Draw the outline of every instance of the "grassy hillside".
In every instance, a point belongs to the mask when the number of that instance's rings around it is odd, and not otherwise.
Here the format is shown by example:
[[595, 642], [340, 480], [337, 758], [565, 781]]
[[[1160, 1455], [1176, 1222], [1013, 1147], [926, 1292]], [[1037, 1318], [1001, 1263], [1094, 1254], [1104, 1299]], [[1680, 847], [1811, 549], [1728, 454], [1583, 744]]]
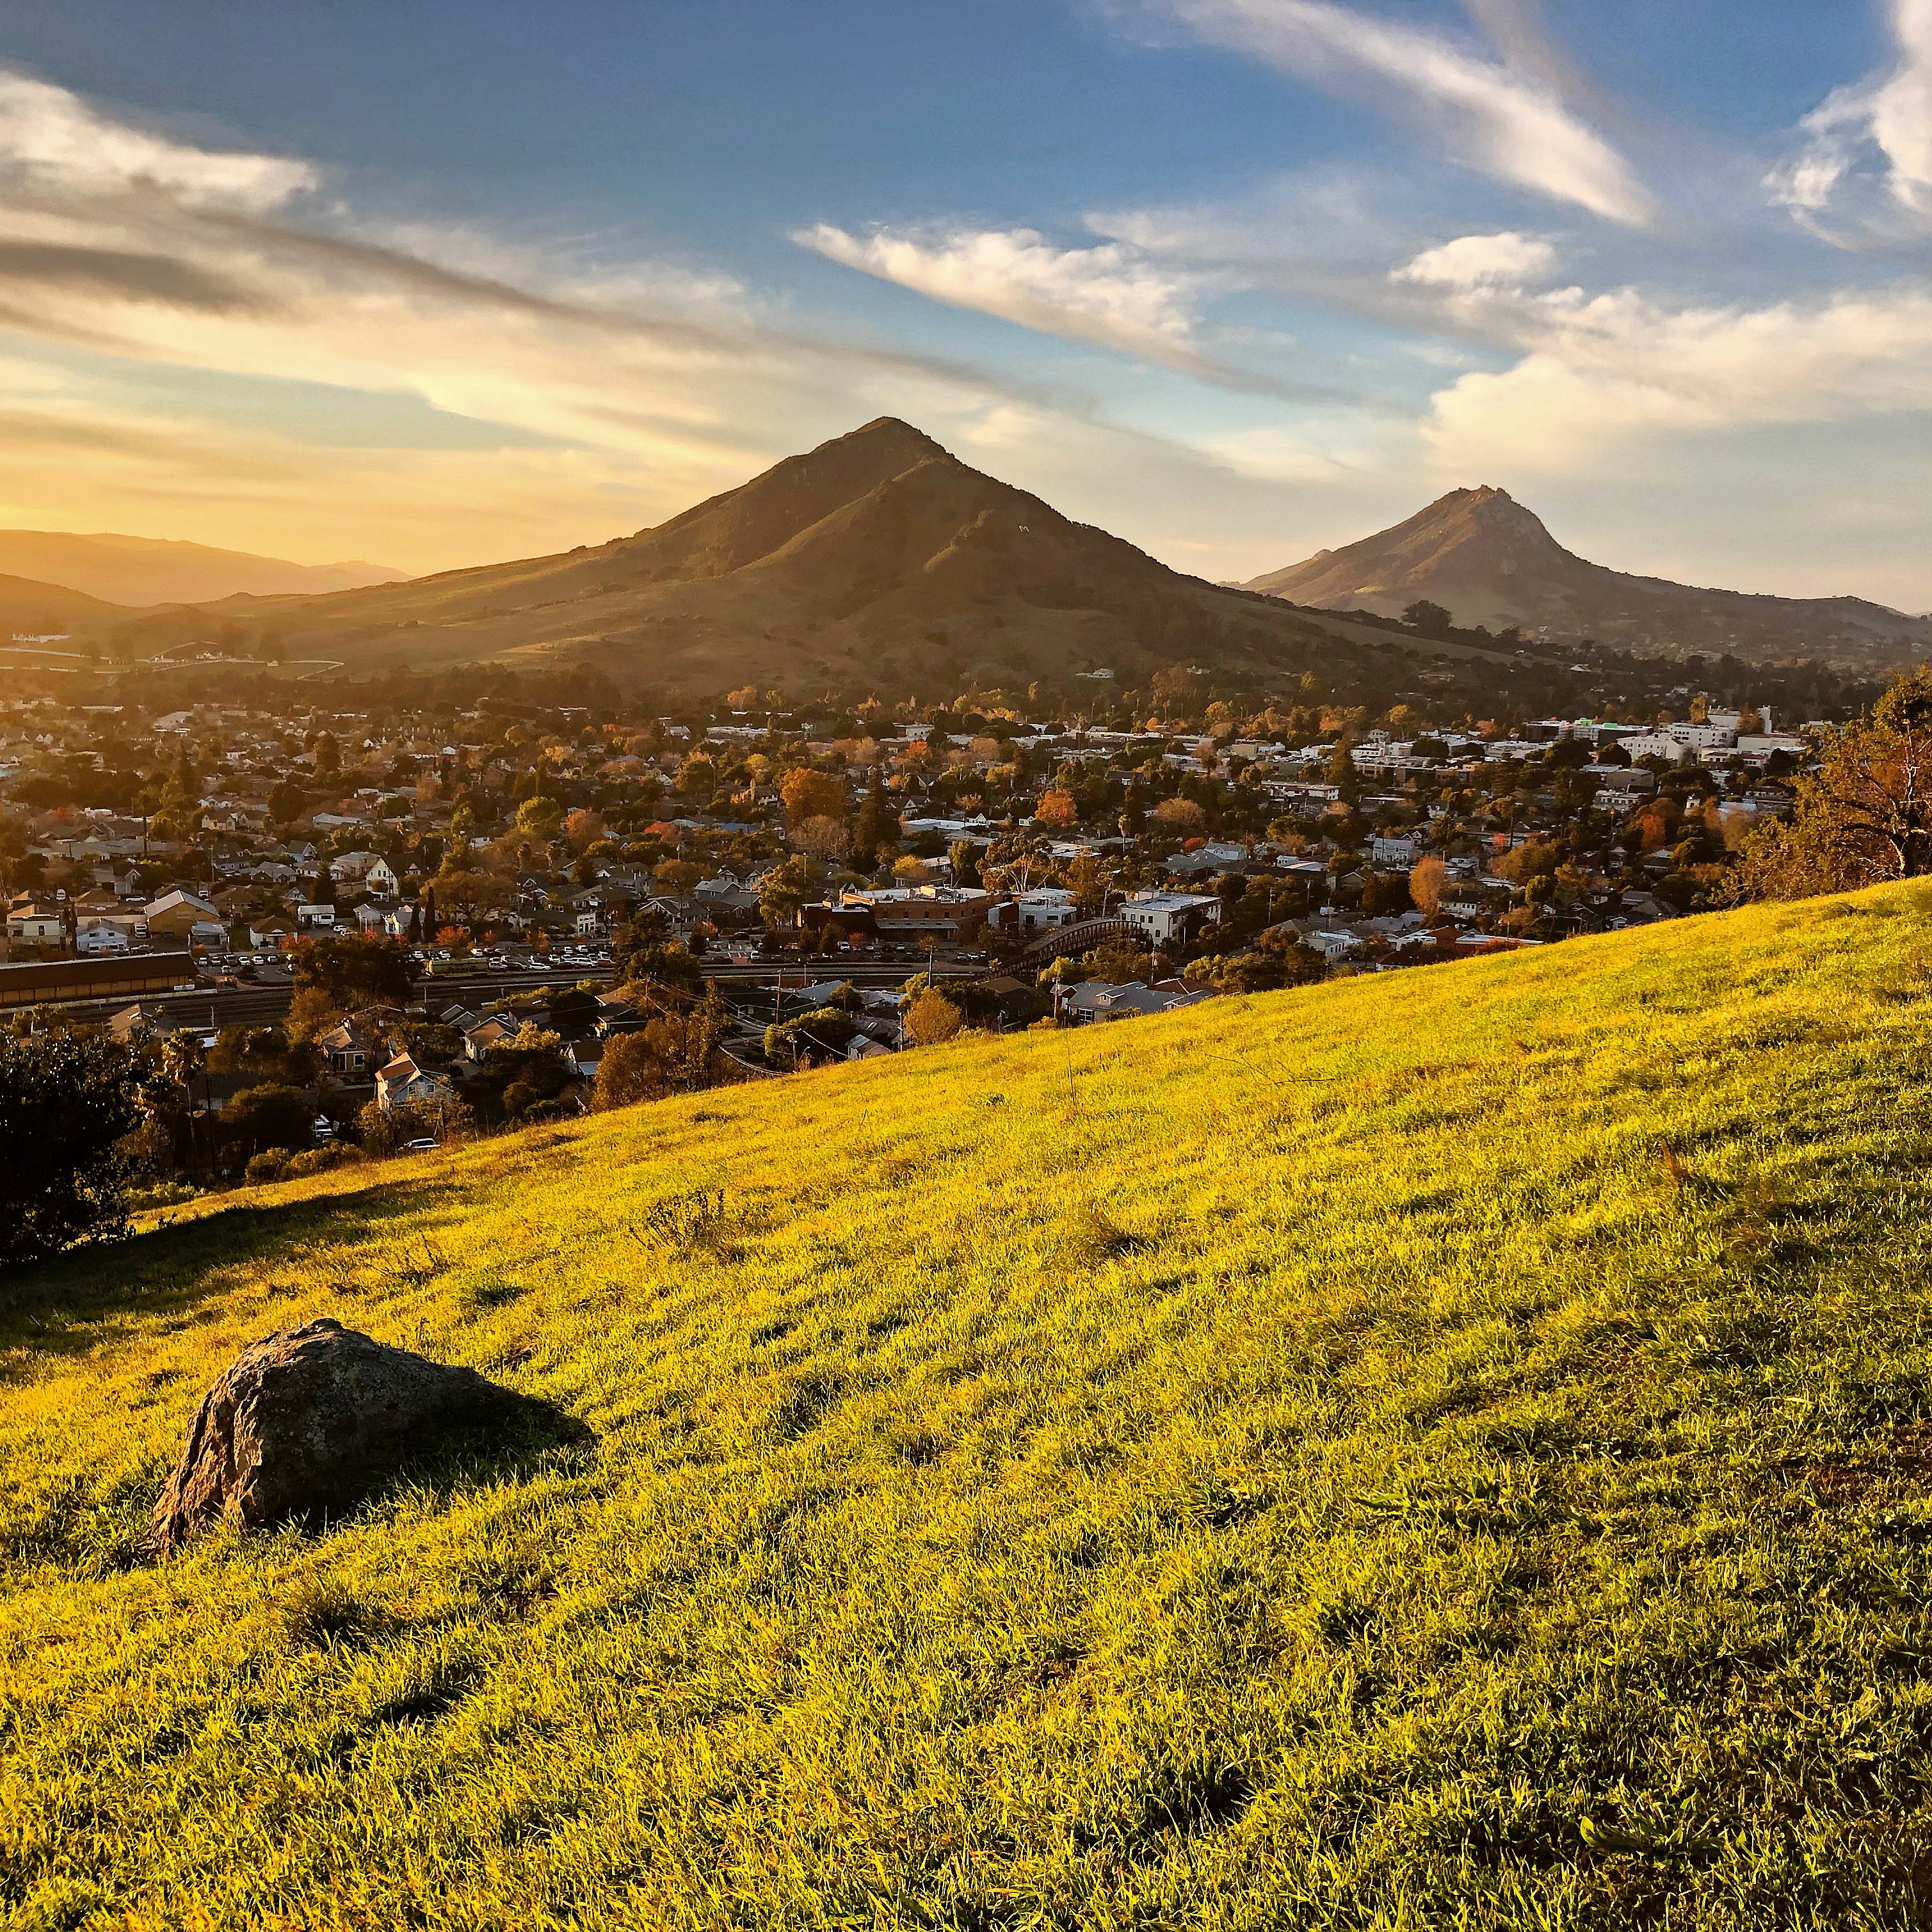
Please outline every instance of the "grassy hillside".
[[[387, 1170], [256, 1192], [240, 1206], [28, 1277], [0, 1334], [0, 1898], [26, 1926], [1860, 1928], [1924, 1924], [1932, 1906], [1932, 1346], [1925, 1318], [1932, 896], [1900, 888], [1056, 1036], [1032, 1035], [706, 1096]], [[162, 1565], [139, 1554], [146, 1508], [202, 1390], [248, 1339], [320, 1313], [490, 1372], [587, 1423], [596, 1439], [434, 1466], [326, 1534], [215, 1538]]]

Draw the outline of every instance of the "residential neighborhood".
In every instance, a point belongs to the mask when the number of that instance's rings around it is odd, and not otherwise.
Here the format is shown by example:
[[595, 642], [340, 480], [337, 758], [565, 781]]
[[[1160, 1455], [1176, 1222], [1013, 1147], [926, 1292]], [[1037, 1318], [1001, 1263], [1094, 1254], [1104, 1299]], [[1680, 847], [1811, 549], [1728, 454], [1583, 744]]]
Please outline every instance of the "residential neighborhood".
[[[160, 710], [29, 696], [0, 705], [0, 854], [7, 900], [4, 1010], [186, 1036], [231, 1065], [194, 1102], [208, 1129], [250, 1082], [221, 1008], [276, 1028], [315, 1132], [346, 1150], [371, 1122], [402, 1121], [415, 1139], [594, 1108], [643, 1051], [612, 1043], [707, 1010], [700, 1043], [664, 1048], [686, 1083], [766, 1077], [905, 1048], [962, 1029], [1084, 1024], [1155, 1016], [1217, 995], [1434, 964], [1681, 917], [1725, 901], [1737, 854], [1755, 828], [1784, 815], [1828, 721], [1784, 722], [1686, 685], [1648, 718], [1537, 718], [1453, 725], [1405, 703], [1377, 717], [1304, 695], [1241, 712], [1198, 677], [1172, 677], [1144, 715], [1083, 716], [1064, 704], [799, 706], [748, 688], [707, 707], [651, 710], [584, 676], [524, 680], [477, 676], [309, 698], [285, 686], [231, 704], [205, 696]], [[382, 998], [324, 997], [310, 968], [356, 943], [393, 950], [399, 975]], [[187, 986], [212, 995], [206, 1022], [170, 1008]]]

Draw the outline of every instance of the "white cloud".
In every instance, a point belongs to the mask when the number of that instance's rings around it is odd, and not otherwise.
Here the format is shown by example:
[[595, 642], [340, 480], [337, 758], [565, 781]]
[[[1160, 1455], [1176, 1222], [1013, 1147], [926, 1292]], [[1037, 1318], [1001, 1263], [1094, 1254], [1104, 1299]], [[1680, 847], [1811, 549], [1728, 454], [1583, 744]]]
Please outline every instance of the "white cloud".
[[1636, 440], [1932, 412], [1932, 288], [1916, 282], [1809, 302], [1786, 302], [1760, 307], [1670, 306], [1631, 288], [1587, 298], [1574, 289], [1507, 303], [1507, 318], [1526, 352], [1508, 370], [1468, 373], [1436, 396], [1426, 435], [1448, 468], [1578, 475], [1618, 445]]
[[216, 152], [188, 146], [105, 118], [70, 92], [17, 73], [0, 70], [0, 167], [28, 184], [100, 193], [154, 186], [186, 202], [262, 210], [274, 208], [316, 184], [316, 170], [302, 161], [237, 152]]
[[832, 225], [821, 224], [794, 235], [795, 242], [848, 267], [910, 289], [946, 304], [988, 314], [1028, 327], [1195, 369], [1199, 360], [1192, 348], [1198, 280], [1158, 266], [1118, 242], [1078, 248], [1060, 248], [1031, 230], [966, 231], [928, 236], [878, 231], [861, 238]]
[[1392, 280], [1461, 290], [1489, 287], [1520, 288], [1549, 278], [1558, 263], [1557, 250], [1549, 242], [1510, 230], [1493, 234], [1466, 236], [1420, 253], [1408, 263], [1391, 272]]
[[1304, 78], [1383, 94], [1390, 88], [1442, 135], [1462, 159], [1500, 179], [1628, 225], [1648, 225], [1657, 212], [1653, 198], [1612, 144], [1575, 116], [1546, 74], [1483, 57], [1442, 34], [1363, 15], [1326, 0], [1154, 0], [1162, 10], [1205, 40], [1249, 53]]
[[1772, 195], [1814, 231], [1836, 241], [1868, 236], [1880, 239], [1923, 233], [1932, 223], [1932, 0], [1892, 0], [1891, 14], [1898, 58], [1889, 73], [1834, 92], [1801, 124], [1808, 139], [1802, 149], [1768, 179]]

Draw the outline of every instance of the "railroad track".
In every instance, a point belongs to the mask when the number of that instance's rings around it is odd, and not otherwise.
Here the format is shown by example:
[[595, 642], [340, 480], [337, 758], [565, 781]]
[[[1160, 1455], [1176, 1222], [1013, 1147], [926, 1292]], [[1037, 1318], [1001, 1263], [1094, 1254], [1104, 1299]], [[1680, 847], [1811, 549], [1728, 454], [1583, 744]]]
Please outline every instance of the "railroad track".
[[[844, 966], [832, 960], [808, 966], [699, 962], [706, 977], [718, 983], [721, 992], [770, 994], [834, 980], [844, 980], [863, 989], [896, 987], [916, 972], [930, 970], [935, 978], [974, 978], [986, 969], [940, 961], [930, 968], [910, 962]], [[292, 986], [241, 986], [158, 994], [141, 998], [137, 1003], [176, 1025], [209, 1024], [214, 1028], [274, 1025], [286, 1018], [292, 1004]], [[615, 974], [607, 965], [502, 974], [434, 976], [416, 982], [413, 995], [417, 1004], [474, 1005], [519, 993], [565, 988], [587, 980], [609, 983]], [[123, 995], [110, 999], [50, 1002], [72, 1019], [84, 1024], [103, 1024], [136, 1000]]]

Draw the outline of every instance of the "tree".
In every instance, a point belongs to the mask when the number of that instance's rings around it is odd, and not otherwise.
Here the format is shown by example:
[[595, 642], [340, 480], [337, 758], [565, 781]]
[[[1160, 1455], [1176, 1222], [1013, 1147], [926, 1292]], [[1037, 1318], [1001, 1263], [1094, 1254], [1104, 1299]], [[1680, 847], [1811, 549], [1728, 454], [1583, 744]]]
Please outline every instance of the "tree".
[[838, 1008], [827, 1005], [782, 1024], [775, 1024], [766, 1028], [763, 1044], [765, 1058], [772, 1066], [796, 1065], [803, 1055], [820, 1051], [830, 1054], [842, 1049], [858, 1030], [850, 1016]]
[[1417, 600], [1405, 609], [1402, 614], [1402, 622], [1423, 635], [1438, 639], [1447, 638], [1454, 622], [1453, 614], [1448, 608], [1426, 600]]
[[606, 836], [604, 821], [597, 812], [583, 808], [571, 812], [564, 822], [563, 830], [574, 850], [581, 856], [588, 848]]
[[809, 817], [798, 823], [790, 833], [790, 842], [795, 849], [824, 861], [841, 860], [846, 855], [850, 842], [843, 822], [831, 815], [821, 814]]
[[887, 800], [882, 772], [874, 772], [872, 788], [855, 817], [852, 834], [852, 860], [860, 868], [869, 872], [877, 865], [880, 848], [896, 842], [901, 830], [897, 814]]
[[287, 780], [281, 780], [271, 788], [266, 801], [269, 817], [278, 824], [285, 825], [300, 817], [308, 808], [308, 795], [301, 786]]
[[1798, 779], [1790, 823], [1768, 826], [1744, 842], [1738, 890], [1743, 897], [1797, 898], [1932, 874], [1932, 672], [1922, 668], [1897, 680], [1876, 704], [1870, 718], [1845, 728], [1829, 742], [1816, 774]]
[[515, 824], [518, 834], [535, 842], [548, 844], [557, 837], [563, 824], [563, 809], [559, 800], [537, 795], [524, 800], [518, 807]]
[[1365, 917], [1376, 917], [1406, 912], [1412, 908], [1412, 896], [1407, 880], [1400, 874], [1376, 874], [1372, 876], [1364, 888], [1360, 908]]
[[258, 1082], [300, 1086], [311, 1084], [320, 1070], [320, 1054], [308, 1039], [296, 1039], [279, 1026], [257, 1028], [230, 1027], [220, 1030], [206, 1060], [209, 1070], [218, 1073], [251, 1075]]
[[689, 862], [676, 859], [665, 859], [654, 869], [653, 879], [659, 890], [672, 898], [687, 897], [704, 879], [703, 868]]
[[1068, 829], [1077, 825], [1080, 818], [1078, 802], [1071, 790], [1057, 786], [1043, 793], [1034, 814], [1036, 823], [1055, 829]]
[[764, 875], [758, 883], [760, 909], [767, 922], [773, 926], [789, 925], [794, 921], [799, 910], [818, 889], [812, 862], [806, 855], [795, 854]]
[[1096, 854], [1084, 852], [1076, 857], [1068, 869], [1066, 883], [1082, 916], [1094, 916], [1101, 911], [1112, 881], [1107, 868]]
[[1194, 800], [1174, 796], [1162, 801], [1150, 814], [1152, 820], [1168, 834], [1184, 838], [1197, 836], [1204, 831], [1208, 822], [1205, 809]]
[[700, 1091], [717, 1083], [718, 1049], [728, 1026], [727, 1012], [716, 986], [710, 986], [701, 1000], [681, 1010], [661, 1010], [642, 1030], [612, 1036], [600, 1062], [595, 1088], [596, 1105], [603, 1109], [626, 1106], [672, 1094]]
[[964, 1018], [960, 1009], [935, 988], [929, 986], [914, 1000], [902, 1018], [902, 1035], [906, 1044], [916, 1047], [936, 1045], [952, 1039], [959, 1031]]
[[824, 816], [842, 820], [849, 808], [846, 787], [843, 778], [808, 767], [798, 766], [784, 773], [778, 788], [790, 820], [796, 826], [812, 818]]
[[1430, 854], [1418, 861], [1409, 875], [1409, 894], [1416, 908], [1432, 920], [1440, 910], [1442, 893], [1448, 880], [1447, 866], [1441, 858]]
[[1322, 955], [1303, 943], [1292, 926], [1282, 926], [1261, 933], [1249, 950], [1232, 957], [1206, 962], [1189, 970], [1202, 972], [1229, 993], [1252, 993], [1275, 991], [1321, 981], [1327, 976], [1327, 962]]
[[516, 896], [514, 884], [499, 874], [466, 871], [453, 871], [438, 874], [433, 887], [434, 906], [425, 904], [425, 922], [434, 926], [432, 914], [437, 907], [458, 913], [466, 924], [472, 922], [478, 911], [497, 910], [508, 906]]
[[244, 1090], [227, 1103], [218, 1120], [220, 1136], [246, 1160], [271, 1148], [294, 1150], [309, 1147], [313, 1139], [314, 1104], [310, 1097], [295, 1088], [281, 1084], [264, 1084]]
[[595, 1084], [595, 1103], [600, 1110], [609, 1111], [660, 1097], [666, 1090], [661, 1064], [644, 1031], [616, 1034], [608, 1041], [599, 1064]]
[[1538, 878], [1552, 875], [1562, 862], [1562, 852], [1554, 843], [1532, 838], [1515, 848], [1496, 861], [1492, 868], [1497, 874], [1523, 886]]
[[483, 1057], [482, 1072], [485, 1082], [497, 1093], [504, 1112], [513, 1119], [520, 1118], [560, 1094], [571, 1077], [558, 1034], [525, 1023], [515, 1035], [490, 1047]]
[[698, 962], [682, 944], [648, 934], [640, 938], [634, 925], [632, 938], [616, 964], [620, 982], [670, 992], [686, 1000], [696, 998], [705, 987], [704, 976]]
[[293, 953], [293, 977], [298, 992], [314, 988], [323, 993], [338, 1012], [370, 1005], [405, 1005], [412, 994], [412, 980], [407, 954], [400, 943], [374, 935], [347, 934], [298, 940]]
[[0, 1034], [0, 1273], [44, 1258], [81, 1241], [110, 1240], [125, 1231], [126, 1222], [120, 1194], [124, 1166], [116, 1144], [138, 1126], [149, 1070], [143, 1056], [106, 1037], [44, 1033], [27, 1037]]

